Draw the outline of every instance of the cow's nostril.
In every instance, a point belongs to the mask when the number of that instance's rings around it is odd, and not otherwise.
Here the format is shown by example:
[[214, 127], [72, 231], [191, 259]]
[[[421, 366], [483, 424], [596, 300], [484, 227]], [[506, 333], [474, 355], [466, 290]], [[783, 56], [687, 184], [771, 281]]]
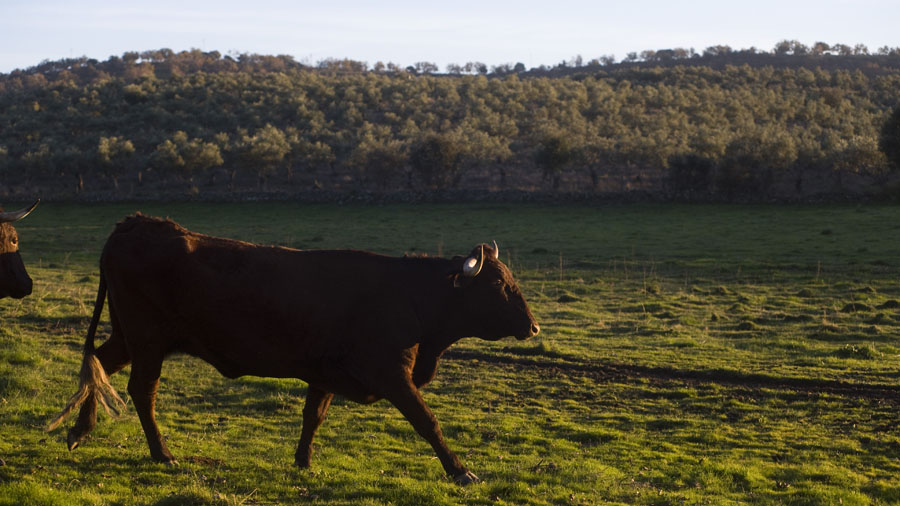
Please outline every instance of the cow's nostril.
[[539, 324], [535, 323], [533, 325], [532, 323], [531, 330], [532, 336], [539, 334], [540, 330]]

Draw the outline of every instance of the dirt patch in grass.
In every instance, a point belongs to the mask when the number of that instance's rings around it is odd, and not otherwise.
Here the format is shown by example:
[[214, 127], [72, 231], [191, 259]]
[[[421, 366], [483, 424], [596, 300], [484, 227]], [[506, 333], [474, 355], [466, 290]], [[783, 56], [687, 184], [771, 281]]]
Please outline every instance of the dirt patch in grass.
[[857, 302], [852, 302], [845, 305], [840, 311], [845, 313], [854, 312], [861, 312], [859, 311], [869, 312], [873, 310], [873, 308], [865, 304]]
[[891, 299], [875, 307], [878, 309], [896, 309], [900, 308], [900, 301], [895, 300]]
[[204, 456], [193, 455], [181, 458], [182, 461], [189, 463], [213, 467], [220, 467], [225, 464], [225, 460]]
[[763, 375], [721, 369], [695, 370], [645, 366], [619, 363], [590, 363], [570, 360], [562, 361], [551, 361], [528, 357], [514, 357], [463, 350], [450, 350], [443, 356], [450, 360], [473, 360], [527, 370], [531, 374], [536, 373], [550, 377], [559, 376], [577, 376], [588, 377], [599, 382], [642, 382], [646, 381], [668, 383], [708, 383], [745, 388], [751, 390], [773, 389], [794, 391], [811, 395], [827, 394], [853, 398], [871, 399], [900, 406], [900, 385], [852, 383], [843, 381]]

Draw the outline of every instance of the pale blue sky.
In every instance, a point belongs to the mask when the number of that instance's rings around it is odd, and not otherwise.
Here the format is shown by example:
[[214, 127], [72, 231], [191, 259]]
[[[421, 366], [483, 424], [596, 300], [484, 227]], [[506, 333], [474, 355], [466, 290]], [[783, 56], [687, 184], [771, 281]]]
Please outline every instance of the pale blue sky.
[[167, 48], [177, 51], [198, 48], [207, 51], [292, 55], [298, 60], [314, 63], [327, 57], [399, 63], [404, 66], [420, 61], [436, 62], [443, 71], [447, 63], [479, 61], [492, 65], [521, 62], [530, 67], [555, 64], [581, 54], [586, 61], [610, 53], [620, 61], [628, 52], [678, 47], [702, 49], [715, 44], [771, 50], [780, 39], [796, 39], [809, 46], [815, 42], [865, 44], [873, 51], [881, 46], [900, 47], [900, 0], [761, 0], [756, 2], [628, 0], [617, 1], [531, 0], [492, 2], [487, 0], [423, 1], [284, 1], [264, 0], [238, 1], [198, 1], [0, 0], [0, 73], [36, 65], [43, 60], [85, 56], [102, 60], [125, 52]]

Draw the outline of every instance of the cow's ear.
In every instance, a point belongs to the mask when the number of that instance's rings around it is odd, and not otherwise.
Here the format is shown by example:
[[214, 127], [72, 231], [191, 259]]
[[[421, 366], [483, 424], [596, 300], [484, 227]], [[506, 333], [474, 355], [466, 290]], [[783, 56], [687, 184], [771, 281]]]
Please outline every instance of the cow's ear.
[[464, 264], [467, 259], [466, 257], [456, 256], [451, 259], [451, 269], [448, 273], [448, 278], [453, 288], [463, 288], [469, 286], [472, 282], [474, 278], [463, 274], [463, 270]]

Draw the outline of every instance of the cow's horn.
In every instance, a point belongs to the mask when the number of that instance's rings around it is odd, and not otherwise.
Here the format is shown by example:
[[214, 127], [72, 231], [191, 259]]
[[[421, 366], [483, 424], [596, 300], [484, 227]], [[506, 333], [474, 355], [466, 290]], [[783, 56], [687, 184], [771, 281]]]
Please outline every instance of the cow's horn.
[[499, 248], [495, 240], [491, 242], [493, 242], [493, 251], [494, 251], [493, 255], [494, 259], [499, 260]]
[[0, 223], [11, 222], [17, 221], [25, 217], [33, 211], [40, 201], [38, 198], [30, 207], [23, 208], [17, 211], [4, 212], [0, 212]]
[[480, 248], [480, 252], [477, 258], [473, 256], [466, 259], [463, 266], [463, 275], [467, 277], [474, 277], [478, 275], [483, 267], [484, 259], [483, 244]]

